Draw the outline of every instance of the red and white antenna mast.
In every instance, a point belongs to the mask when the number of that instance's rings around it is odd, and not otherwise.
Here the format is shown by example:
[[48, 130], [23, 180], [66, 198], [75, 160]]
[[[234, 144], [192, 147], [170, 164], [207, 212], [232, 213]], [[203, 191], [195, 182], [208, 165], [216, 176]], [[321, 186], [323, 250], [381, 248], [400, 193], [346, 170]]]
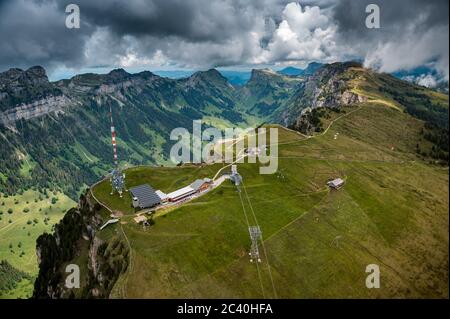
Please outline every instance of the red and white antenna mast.
[[113, 149], [114, 163], [116, 170], [118, 167], [118, 158], [117, 151], [116, 136], [115, 127], [113, 122], [112, 109], [111, 104], [110, 107], [110, 112], [111, 130], [111, 136]]
[[110, 111], [111, 131], [111, 135], [113, 150], [114, 168], [111, 174], [111, 182], [112, 190], [111, 195], [113, 195], [116, 190], [119, 194], [121, 198], [124, 189], [125, 191], [125, 174], [122, 173], [119, 167], [117, 150], [116, 135], [115, 127], [113, 121], [112, 111], [112, 107], [110, 104]]

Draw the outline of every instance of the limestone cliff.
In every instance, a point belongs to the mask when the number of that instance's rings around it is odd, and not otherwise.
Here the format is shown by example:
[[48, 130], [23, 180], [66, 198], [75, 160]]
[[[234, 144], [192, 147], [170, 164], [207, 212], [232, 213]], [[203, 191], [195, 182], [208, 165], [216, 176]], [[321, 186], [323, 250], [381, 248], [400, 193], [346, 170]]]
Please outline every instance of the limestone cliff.
[[[37, 240], [37, 245], [36, 249], [39, 267], [39, 273], [35, 283], [33, 298], [49, 298], [53, 299], [70, 298], [108, 298], [110, 293], [120, 274], [124, 272], [128, 265], [128, 257], [129, 251], [119, 234], [106, 239], [99, 236], [99, 228], [103, 221], [101, 207], [93, 201], [88, 194], [81, 196], [78, 207], [69, 210], [61, 221], [56, 226], [53, 234], [43, 234]], [[64, 268], [69, 264], [76, 264], [80, 270], [80, 288], [67, 288], [65, 282], [67, 275]]]
[[287, 107], [282, 112], [278, 120], [285, 125], [290, 125], [298, 120], [298, 118], [311, 110], [321, 108], [338, 108], [341, 106], [365, 102], [367, 98], [352, 91], [352, 88], [349, 83], [351, 79], [348, 70], [354, 67], [361, 67], [360, 64], [353, 62], [347, 62], [345, 63], [336, 63], [324, 66], [319, 69], [312, 75], [307, 77], [301, 88], [297, 92], [290, 100]]

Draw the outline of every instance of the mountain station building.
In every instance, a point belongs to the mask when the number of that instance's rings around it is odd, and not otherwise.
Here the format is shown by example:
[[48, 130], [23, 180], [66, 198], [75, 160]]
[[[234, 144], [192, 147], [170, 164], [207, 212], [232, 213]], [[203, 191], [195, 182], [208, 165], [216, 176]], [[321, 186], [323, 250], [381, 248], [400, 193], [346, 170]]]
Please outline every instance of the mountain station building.
[[161, 198], [159, 197], [151, 186], [147, 184], [143, 184], [135, 187], [130, 188], [130, 192], [132, 197], [132, 204], [134, 208], [141, 208], [139, 209], [150, 208], [159, 205], [161, 202]]

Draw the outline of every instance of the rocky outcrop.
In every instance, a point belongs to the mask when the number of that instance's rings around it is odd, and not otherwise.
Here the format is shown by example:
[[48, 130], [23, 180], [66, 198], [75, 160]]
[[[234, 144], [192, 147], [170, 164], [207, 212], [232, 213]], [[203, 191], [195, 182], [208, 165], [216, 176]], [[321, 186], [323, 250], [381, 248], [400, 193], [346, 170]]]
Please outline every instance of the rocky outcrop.
[[100, 270], [100, 259], [98, 256], [99, 247], [103, 244], [104, 244], [104, 241], [97, 237], [94, 237], [91, 243], [89, 250], [89, 265], [93, 275], [96, 279], [97, 278], [101, 283], [103, 280]]
[[13, 126], [16, 121], [22, 120], [27, 120], [38, 117], [53, 113], [57, 115], [60, 113], [64, 113], [64, 108], [69, 106], [72, 102], [70, 98], [64, 95], [59, 96], [51, 96], [28, 103], [24, 103], [0, 113], [0, 123], [7, 127]]
[[297, 121], [304, 114], [306, 109], [311, 110], [321, 108], [339, 108], [342, 106], [360, 103], [367, 101], [366, 97], [353, 92], [350, 86], [347, 71], [353, 67], [361, 67], [360, 63], [348, 62], [346, 63], [336, 63], [324, 66], [317, 70], [313, 75], [308, 77], [304, 83], [302, 88], [298, 90], [296, 95], [292, 97], [287, 108], [284, 110], [279, 119], [280, 122], [289, 125]]
[[130, 74], [122, 69], [114, 70], [105, 75], [89, 74], [78, 75], [69, 80], [63, 80], [55, 82], [49, 82], [45, 71], [41, 66], [35, 66], [25, 71], [16, 68], [0, 73], [0, 124], [10, 128], [14, 128], [14, 123], [20, 120], [27, 120], [53, 113], [57, 114], [64, 113], [65, 108], [78, 104], [82, 104], [82, 100], [89, 96], [94, 97], [100, 97], [106, 95], [112, 95], [120, 99], [125, 99], [122, 92], [132, 88], [138, 95], [147, 84], [158, 77], [150, 72], [143, 72], [136, 74]]
[[346, 91], [341, 95], [340, 100], [340, 105], [349, 105], [358, 103], [362, 103], [367, 101], [367, 97], [348, 91]]
[[30, 86], [37, 86], [46, 85], [49, 83], [48, 78], [46, 74], [45, 69], [40, 66], [34, 66], [25, 71], [17, 68], [13, 68], [7, 71], [0, 74], [0, 91], [9, 90], [11, 93], [16, 94], [20, 93], [23, 90]]
[[[67, 298], [107, 298], [117, 279], [122, 272], [126, 270], [128, 263], [128, 249], [124, 242], [118, 237], [114, 237], [110, 240], [106, 241], [97, 236], [97, 231], [103, 222], [100, 212], [100, 207], [88, 194], [81, 196], [78, 207], [69, 210], [61, 221], [55, 227], [54, 233], [41, 235], [37, 240], [36, 252], [38, 257], [39, 273], [36, 279], [33, 296], [35, 298], [50, 298], [54, 299]], [[86, 271], [80, 273], [82, 286], [76, 290], [65, 287], [65, 279], [67, 275], [63, 266], [71, 263], [74, 263]], [[85, 265], [77, 264], [74, 259], [87, 261]]]
[[321, 68], [313, 75], [309, 77], [305, 87], [306, 92], [312, 92], [310, 104], [309, 106], [313, 108], [327, 107], [331, 108], [365, 101], [365, 97], [361, 96], [350, 91], [348, 80], [343, 78], [343, 74], [351, 67], [360, 66], [359, 64], [351, 63], [336, 63], [334, 64], [328, 65]]
[[[324, 94], [324, 89], [317, 90], [316, 95], [311, 104], [311, 108], [319, 108], [324, 107], [333, 108], [337, 108], [341, 106], [349, 105], [357, 103], [361, 103], [367, 101], [366, 97], [354, 93], [348, 90], [342, 92], [338, 89], [334, 91], [328, 92]], [[335, 84], [330, 84], [332, 88]]]

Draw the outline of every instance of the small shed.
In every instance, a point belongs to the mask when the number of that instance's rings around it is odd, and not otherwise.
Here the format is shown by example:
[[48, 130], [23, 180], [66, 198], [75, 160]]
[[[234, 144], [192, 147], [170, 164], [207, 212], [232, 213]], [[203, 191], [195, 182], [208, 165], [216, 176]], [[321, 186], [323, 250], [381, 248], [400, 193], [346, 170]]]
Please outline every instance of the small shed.
[[340, 178], [337, 178], [333, 180], [327, 182], [327, 184], [330, 188], [337, 189], [341, 188], [344, 184], [344, 180]]

